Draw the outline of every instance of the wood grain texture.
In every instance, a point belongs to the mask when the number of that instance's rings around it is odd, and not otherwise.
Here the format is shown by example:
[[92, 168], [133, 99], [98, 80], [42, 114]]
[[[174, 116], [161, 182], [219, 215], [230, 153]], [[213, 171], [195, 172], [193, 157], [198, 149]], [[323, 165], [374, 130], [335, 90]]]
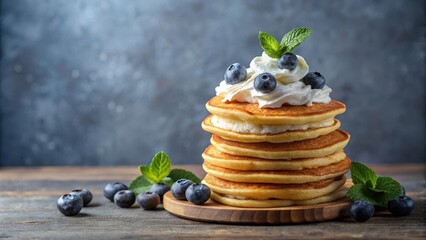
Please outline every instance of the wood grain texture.
[[225, 223], [240, 224], [292, 224], [327, 221], [339, 218], [346, 217], [351, 203], [348, 199], [343, 199], [327, 203], [310, 206], [294, 206], [290, 207], [264, 208], [240, 208], [231, 206], [227, 206], [211, 200], [202, 205], [195, 205], [189, 202], [174, 199], [170, 191], [164, 197], [164, 208], [171, 213], [180, 217], [199, 221]]
[[[402, 183], [406, 189], [408, 195], [414, 199], [416, 205], [412, 216], [397, 218], [393, 217], [386, 211], [378, 211], [372, 219], [365, 223], [358, 223], [349, 218], [344, 218], [331, 221], [306, 224], [278, 226], [263, 225], [259, 226], [206, 223], [179, 218], [164, 210], [161, 205], [154, 211], [145, 211], [135, 206], [129, 209], [120, 209], [102, 196], [102, 189], [107, 182], [120, 181], [128, 183], [139, 174], [137, 167], [53, 167], [31, 168], [0, 168], [0, 239], [142, 239], [265, 239], [402, 239], [426, 239], [425, 223], [426, 197], [425, 165], [398, 165], [372, 166], [379, 174], [393, 177]], [[56, 207], [56, 201], [59, 196], [79, 187], [85, 187], [92, 191], [94, 196], [93, 202], [75, 217], [66, 217], [59, 213]], [[200, 166], [175, 166], [196, 172], [199, 177], [203, 177], [204, 173]]]

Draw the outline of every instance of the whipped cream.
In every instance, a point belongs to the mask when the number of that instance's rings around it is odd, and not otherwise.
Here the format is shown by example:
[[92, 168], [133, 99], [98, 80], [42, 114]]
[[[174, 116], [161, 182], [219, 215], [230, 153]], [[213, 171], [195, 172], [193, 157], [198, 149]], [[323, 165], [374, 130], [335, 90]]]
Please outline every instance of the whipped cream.
[[253, 124], [248, 122], [230, 119], [220, 117], [216, 115], [212, 117], [211, 122], [214, 126], [223, 129], [235, 132], [243, 133], [262, 134], [275, 134], [289, 131], [302, 130], [325, 127], [333, 125], [334, 121], [334, 117], [321, 122], [298, 125], [269, 125], [265, 124], [261, 125]]
[[[306, 85], [300, 81], [309, 71], [309, 67], [303, 57], [297, 55], [298, 61], [298, 65], [293, 71], [278, 68], [278, 59], [270, 58], [264, 51], [261, 56], [256, 57], [251, 61], [250, 66], [247, 70], [247, 80], [233, 85], [229, 85], [223, 80], [215, 90], [217, 96], [223, 97], [223, 102], [232, 101], [258, 103], [259, 108], [280, 108], [283, 104], [298, 105], [304, 105], [311, 106], [313, 102], [318, 103], [328, 103], [331, 101], [330, 94], [332, 90], [327, 85], [322, 89], [311, 89], [311, 85]], [[262, 93], [255, 90], [253, 82], [258, 75], [267, 71], [277, 79], [277, 87], [272, 91], [268, 93]]]
[[275, 77], [277, 81], [283, 84], [287, 84], [299, 81], [301, 79], [308, 73], [309, 67], [303, 57], [296, 55], [298, 59], [298, 64], [296, 68], [291, 71], [287, 69], [279, 69], [278, 64], [279, 59], [270, 57], [263, 51], [262, 56], [258, 56], [253, 59], [250, 64], [250, 69], [257, 73], [256, 76], [261, 73], [265, 72], [269, 72], [271, 74]]

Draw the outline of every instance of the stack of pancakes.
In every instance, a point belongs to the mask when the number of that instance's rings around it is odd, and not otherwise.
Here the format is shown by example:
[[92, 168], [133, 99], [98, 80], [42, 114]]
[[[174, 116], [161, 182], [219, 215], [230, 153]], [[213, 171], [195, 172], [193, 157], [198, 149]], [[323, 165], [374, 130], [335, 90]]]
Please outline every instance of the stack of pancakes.
[[205, 119], [202, 124], [203, 129], [213, 134], [211, 142], [202, 155], [204, 162], [203, 167], [207, 174], [203, 181], [212, 191], [212, 199], [227, 205], [243, 207], [278, 207], [294, 205], [308, 205], [328, 202], [344, 197], [347, 192], [342, 187], [346, 181], [345, 174], [350, 167], [350, 161], [343, 150], [349, 141], [350, 135], [339, 129], [341, 123], [334, 117], [344, 112], [346, 108], [344, 104], [333, 100], [329, 104], [315, 103], [311, 106], [301, 106], [285, 105], [280, 108], [259, 108], [257, 103], [223, 102], [221, 97], [216, 96], [206, 104], [207, 110], [212, 114]]

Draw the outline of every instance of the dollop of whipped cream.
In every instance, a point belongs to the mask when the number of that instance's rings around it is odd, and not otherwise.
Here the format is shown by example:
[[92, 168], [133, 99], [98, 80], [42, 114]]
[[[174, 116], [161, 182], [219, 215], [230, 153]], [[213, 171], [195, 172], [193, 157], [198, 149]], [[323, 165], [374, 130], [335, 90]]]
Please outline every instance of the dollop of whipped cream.
[[[250, 66], [247, 70], [247, 80], [233, 85], [228, 85], [224, 79], [216, 89], [215, 87], [216, 95], [223, 97], [223, 102], [232, 101], [258, 103], [259, 108], [280, 108], [283, 104], [298, 105], [305, 105], [310, 106], [314, 103], [328, 103], [331, 101], [330, 94], [332, 90], [327, 86], [321, 89], [312, 89], [310, 85], [306, 85], [300, 80], [309, 72], [309, 67], [303, 57], [297, 55], [298, 61], [298, 65], [293, 71], [278, 68], [278, 59], [271, 58], [264, 51], [261, 56], [257, 56], [251, 61]], [[275, 89], [268, 93], [263, 93], [259, 92], [254, 89], [254, 81], [257, 76], [265, 71], [271, 74], [277, 79], [277, 85]]]

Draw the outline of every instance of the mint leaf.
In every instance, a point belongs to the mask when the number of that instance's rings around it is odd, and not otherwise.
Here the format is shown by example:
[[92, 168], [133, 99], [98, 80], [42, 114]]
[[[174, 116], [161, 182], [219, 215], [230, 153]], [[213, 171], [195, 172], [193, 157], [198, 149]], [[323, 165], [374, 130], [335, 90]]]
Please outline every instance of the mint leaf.
[[369, 185], [370, 184], [373, 189], [376, 186], [377, 176], [374, 171], [369, 168], [365, 165], [361, 163], [357, 162], [353, 162], [352, 161], [350, 170], [351, 172], [351, 176], [354, 183], [355, 184], [367, 184], [368, 181], [370, 181]]
[[363, 200], [371, 202], [374, 205], [378, 205], [377, 201], [376, 201], [374, 192], [371, 192], [365, 185], [359, 184], [355, 184], [348, 190], [347, 195], [350, 199], [354, 201], [359, 200]]
[[175, 182], [180, 179], [187, 179], [192, 181], [195, 183], [199, 183], [202, 181], [196, 175], [189, 171], [187, 171], [183, 169], [172, 169], [170, 173], [168, 177], [169, 177]]
[[150, 186], [141, 187], [132, 189], [130, 190], [135, 194], [136, 198], [140, 193], [144, 192], [148, 192], [150, 189], [152, 185], [148, 185]]
[[350, 199], [354, 200], [364, 200], [368, 201], [377, 206], [386, 207], [388, 202], [395, 199], [402, 194], [402, 186], [395, 180], [389, 177], [382, 177], [384, 176], [377, 177], [376, 173], [365, 165], [357, 162], [351, 162], [351, 173], [353, 181], [355, 185], [348, 190], [347, 195]]
[[259, 32], [259, 41], [262, 48], [267, 55], [272, 58], [280, 58], [281, 56], [281, 52], [282, 50], [280, 45], [276, 39], [271, 35], [265, 32]]
[[153, 175], [150, 170], [150, 167], [145, 165], [140, 165], [142, 166], [139, 166], [140, 171], [144, 177], [148, 180], [153, 183], [157, 183], [156, 180], [156, 176]]
[[377, 179], [376, 184], [376, 188], [374, 189], [382, 190], [385, 192], [394, 192], [399, 196], [401, 193], [402, 195], [402, 187], [399, 182], [389, 177], [383, 176], [379, 176]]
[[313, 31], [307, 28], [295, 28], [283, 36], [283, 37], [280, 44], [282, 46], [286, 46], [286, 49], [281, 54], [292, 51], [293, 49], [299, 45], [311, 35], [312, 32]]
[[280, 45], [280, 50], [279, 48], [280, 53], [280, 57], [285, 53], [290, 52], [286, 50], [288, 49], [288, 47], [284, 45]]
[[368, 187], [370, 189], [374, 189], [375, 187], [375, 185], [372, 180], [368, 179], [370, 180], [367, 180], [366, 184], [365, 182], [366, 187]]
[[153, 183], [160, 183], [163, 179], [163, 178], [167, 177], [171, 170], [171, 162], [167, 154], [161, 151], [156, 154], [153, 158], [151, 163], [150, 166], [143, 165], [139, 166], [139, 168], [143, 176]]
[[396, 198], [389, 198], [389, 193], [381, 192], [377, 192], [370, 189], [366, 186], [361, 184], [356, 184], [349, 188], [349, 189], [346, 195], [352, 200], [354, 201], [359, 200], [363, 200], [371, 202], [373, 205], [383, 207], [387, 207], [389, 201], [394, 199]]
[[374, 190], [372, 191], [386, 193], [386, 198], [390, 198], [388, 199], [391, 200], [395, 199], [402, 194], [402, 188], [399, 182], [389, 177], [388, 177], [381, 176], [377, 178], [376, 186]]
[[143, 176], [139, 176], [131, 182], [129, 186], [129, 190], [130, 190], [136, 195], [140, 194], [138, 193], [149, 191], [152, 185], [153, 184], [149, 181]]
[[150, 165], [150, 171], [156, 178], [156, 183], [160, 183], [162, 179], [168, 176], [171, 170], [171, 162], [168, 156], [165, 152], [161, 151], [162, 152], [159, 152], [154, 156]]

